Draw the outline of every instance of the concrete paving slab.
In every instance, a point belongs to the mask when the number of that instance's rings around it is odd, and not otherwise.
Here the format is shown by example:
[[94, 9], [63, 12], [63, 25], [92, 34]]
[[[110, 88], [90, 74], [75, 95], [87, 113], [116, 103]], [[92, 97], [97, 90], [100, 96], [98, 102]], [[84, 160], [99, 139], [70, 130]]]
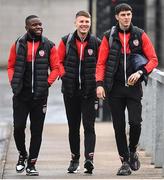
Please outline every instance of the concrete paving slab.
[[[81, 158], [80, 162], [81, 170], [76, 174], [68, 174], [66, 171], [69, 164], [70, 156], [69, 146], [68, 141], [68, 130], [66, 124], [46, 124], [44, 130], [43, 139], [40, 153], [37, 164], [37, 168], [40, 174], [40, 177], [32, 177], [32, 179], [162, 179], [162, 169], [153, 168], [155, 167], [150, 164], [151, 158], [145, 156], [145, 151], [140, 151], [141, 167], [140, 171], [133, 172], [131, 176], [126, 177], [122, 177], [116, 176], [116, 173], [121, 164], [117, 154], [112, 123], [108, 122], [104, 122], [102, 123], [96, 123], [97, 140], [96, 144], [95, 157], [94, 164], [95, 162], [95, 169], [93, 175], [87, 175], [83, 173], [83, 164], [84, 160], [83, 153], [83, 130], [81, 127]], [[17, 174], [15, 171], [15, 165], [17, 161], [18, 156], [13, 139], [12, 137], [11, 139], [7, 155], [6, 164], [4, 170], [3, 179], [29, 179], [29, 177], [25, 175], [25, 171], [21, 174]], [[27, 144], [29, 144], [29, 131], [27, 127]]]

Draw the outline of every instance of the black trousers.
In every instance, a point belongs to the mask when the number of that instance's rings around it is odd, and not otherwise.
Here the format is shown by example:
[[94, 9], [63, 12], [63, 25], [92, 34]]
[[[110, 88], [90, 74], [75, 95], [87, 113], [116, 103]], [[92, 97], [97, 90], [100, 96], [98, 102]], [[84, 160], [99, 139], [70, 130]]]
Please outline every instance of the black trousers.
[[14, 137], [17, 149], [21, 155], [25, 155], [27, 152], [25, 142], [25, 131], [27, 119], [28, 115], [29, 115], [30, 122], [30, 126], [31, 136], [29, 150], [29, 160], [33, 160], [33, 162], [35, 162], [38, 156], [41, 144], [42, 138], [42, 134], [45, 116], [46, 112], [47, 104], [47, 99], [41, 100], [33, 100], [33, 99], [26, 101], [14, 96], [13, 99], [13, 104], [14, 132]]
[[95, 106], [94, 108], [95, 101], [95, 97], [90, 97], [86, 99], [84, 98], [80, 95], [71, 97], [64, 95], [64, 100], [67, 118], [68, 122], [69, 132], [69, 141], [71, 152], [73, 156], [75, 159], [79, 159], [80, 155], [80, 130], [81, 118], [82, 120], [82, 121], [84, 129], [84, 138], [85, 154], [85, 158], [88, 159], [93, 159], [96, 138], [94, 125], [95, 121]]
[[[113, 123], [113, 127], [114, 127], [116, 141], [118, 152], [122, 161], [127, 161], [129, 158], [129, 151], [134, 152], [135, 152], [139, 141], [141, 130], [141, 120], [142, 122], [141, 114], [142, 110], [141, 99], [143, 94], [142, 92], [142, 88], [141, 84], [134, 86], [125, 87], [123, 84], [116, 83], [113, 87], [111, 93], [110, 93], [108, 98], [109, 104], [111, 111]], [[127, 142], [126, 130], [125, 111], [126, 107], [127, 108], [128, 114], [128, 122], [130, 127], [129, 136], [129, 145]]]

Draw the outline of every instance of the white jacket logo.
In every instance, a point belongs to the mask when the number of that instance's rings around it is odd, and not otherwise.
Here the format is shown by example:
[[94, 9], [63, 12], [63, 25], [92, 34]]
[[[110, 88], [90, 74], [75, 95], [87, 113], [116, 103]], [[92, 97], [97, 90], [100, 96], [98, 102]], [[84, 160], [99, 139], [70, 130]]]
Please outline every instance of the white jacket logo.
[[93, 49], [88, 49], [88, 54], [91, 56], [93, 53]]
[[46, 113], [47, 109], [47, 104], [46, 104], [44, 105], [43, 106], [43, 110], [42, 108], [44, 115]]
[[135, 40], [133, 40], [133, 44], [136, 46], [139, 46], [139, 40], [137, 39]]
[[39, 53], [39, 54], [42, 58], [45, 54], [44, 50], [40, 50]]

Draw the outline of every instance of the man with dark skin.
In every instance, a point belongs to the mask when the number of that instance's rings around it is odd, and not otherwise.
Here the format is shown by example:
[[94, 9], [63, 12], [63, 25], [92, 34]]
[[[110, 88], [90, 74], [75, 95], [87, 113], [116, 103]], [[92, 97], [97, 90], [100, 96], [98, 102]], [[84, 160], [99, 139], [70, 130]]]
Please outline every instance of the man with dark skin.
[[[8, 61], [8, 75], [12, 90], [14, 95], [13, 98], [13, 107], [14, 129], [14, 137], [17, 149], [19, 153], [18, 163], [16, 165], [16, 172], [19, 173], [24, 172], [27, 161], [26, 175], [33, 176], [38, 176], [39, 174], [35, 167], [39, 152], [42, 139], [42, 133], [44, 122], [47, 106], [48, 89], [58, 76], [58, 57], [56, 48], [53, 42], [49, 41], [46, 37], [42, 36], [43, 29], [42, 27], [42, 23], [39, 17], [35, 15], [31, 15], [26, 18], [25, 22], [25, 26], [27, 33], [23, 36], [17, 39], [17, 41], [12, 45]], [[29, 114], [31, 137], [30, 142], [29, 153], [27, 153], [25, 142], [25, 134], [26, 122]]]

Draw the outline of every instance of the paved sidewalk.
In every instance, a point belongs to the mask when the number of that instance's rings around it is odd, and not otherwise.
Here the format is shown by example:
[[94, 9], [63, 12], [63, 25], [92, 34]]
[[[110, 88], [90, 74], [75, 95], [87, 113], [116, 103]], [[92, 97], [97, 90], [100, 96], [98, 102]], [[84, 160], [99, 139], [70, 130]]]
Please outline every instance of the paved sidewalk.
[[[83, 172], [83, 164], [84, 160], [83, 155], [83, 148], [81, 150], [81, 168], [78, 174], [67, 174], [66, 170], [68, 166], [70, 158], [70, 155], [68, 141], [68, 134], [67, 136], [68, 130], [66, 124], [45, 124], [42, 144], [40, 154], [38, 159], [37, 168], [39, 170], [40, 176], [38, 177], [30, 177], [36, 179], [161, 179], [162, 169], [158, 169], [153, 167], [153, 165], [150, 165], [150, 157], [145, 157], [145, 152], [143, 151], [140, 152], [141, 165], [141, 169], [137, 172], [133, 172], [131, 176], [125, 177], [120, 177], [115, 175], [117, 170], [120, 166], [120, 162], [117, 154], [113, 131], [112, 124], [108, 122], [96, 122], [96, 128], [97, 138], [95, 154], [95, 169], [93, 175], [85, 175]], [[15, 165], [18, 157], [12, 136], [10, 143], [3, 175], [3, 179], [28, 179], [24, 172], [21, 174], [17, 174], [15, 171]], [[83, 135], [81, 137], [81, 147], [83, 147]], [[27, 144], [29, 141], [29, 135], [28, 134], [27, 140]], [[29, 127], [27, 127], [27, 132], [29, 133]], [[81, 129], [81, 135], [83, 134], [83, 129]]]

